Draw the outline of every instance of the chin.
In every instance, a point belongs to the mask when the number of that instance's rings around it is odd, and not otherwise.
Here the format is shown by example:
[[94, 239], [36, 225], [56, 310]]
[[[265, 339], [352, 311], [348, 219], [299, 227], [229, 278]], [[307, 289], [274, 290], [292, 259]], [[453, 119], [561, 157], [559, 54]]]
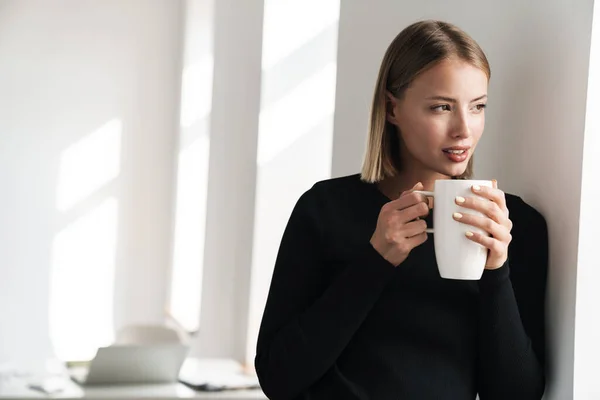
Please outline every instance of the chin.
[[445, 168], [440, 169], [439, 172], [444, 175], [450, 176], [451, 177], [456, 176], [460, 176], [466, 171], [468, 163], [468, 160], [463, 163], [450, 166], [445, 166]]

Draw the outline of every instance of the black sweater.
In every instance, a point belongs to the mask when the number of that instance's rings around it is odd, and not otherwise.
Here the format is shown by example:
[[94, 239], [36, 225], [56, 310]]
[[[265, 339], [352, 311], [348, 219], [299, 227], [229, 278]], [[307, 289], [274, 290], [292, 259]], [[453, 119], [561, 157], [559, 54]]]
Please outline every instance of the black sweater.
[[[546, 223], [542, 216], [518, 197], [506, 194], [513, 229], [508, 262], [498, 270], [485, 270], [480, 281], [445, 280], [440, 277], [436, 266], [432, 235], [423, 245], [414, 249], [403, 263], [396, 268], [379, 255], [370, 244], [381, 207], [390, 200], [379, 191], [375, 185], [362, 182], [358, 175], [318, 182], [300, 198], [292, 213], [282, 239], [259, 334], [255, 364], [263, 391], [272, 400], [296, 399], [449, 400], [473, 400], [478, 392], [481, 400], [541, 399], [544, 388], [544, 302], [548, 252]], [[431, 214], [426, 218], [431, 227]]]

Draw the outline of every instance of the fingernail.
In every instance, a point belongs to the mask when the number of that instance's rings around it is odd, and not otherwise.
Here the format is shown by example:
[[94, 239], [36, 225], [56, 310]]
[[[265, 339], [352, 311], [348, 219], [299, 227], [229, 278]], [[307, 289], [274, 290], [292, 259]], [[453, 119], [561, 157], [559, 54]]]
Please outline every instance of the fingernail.
[[468, 231], [465, 233], [466, 237], [472, 237], [474, 234], [472, 232]]
[[476, 191], [480, 191], [481, 189], [482, 188], [478, 185], [473, 185], [473, 190]]
[[457, 196], [455, 200], [456, 200], [457, 203], [461, 204], [465, 202], [467, 200], [463, 197], [459, 196]]
[[460, 213], [457, 212], [453, 213], [453, 217], [458, 220], [459, 219], [460, 219], [464, 216]]

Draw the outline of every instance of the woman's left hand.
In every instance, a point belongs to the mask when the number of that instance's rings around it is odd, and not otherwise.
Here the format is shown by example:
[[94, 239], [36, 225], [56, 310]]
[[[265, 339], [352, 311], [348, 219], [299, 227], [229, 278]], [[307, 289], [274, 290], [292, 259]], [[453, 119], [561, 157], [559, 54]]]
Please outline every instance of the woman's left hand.
[[460, 206], [481, 212], [483, 216], [466, 213], [455, 213], [453, 217], [457, 221], [480, 228], [484, 231], [488, 232], [490, 236], [482, 235], [478, 233], [468, 231], [466, 234], [467, 238], [488, 248], [488, 255], [485, 269], [496, 269], [501, 267], [506, 261], [508, 257], [508, 246], [512, 239], [511, 232], [513, 225], [509, 217], [509, 213], [506, 204], [505, 193], [497, 188], [497, 183], [494, 179], [493, 184], [493, 188], [482, 186], [472, 186], [472, 192], [484, 198], [473, 196], [465, 198], [457, 197], [455, 201]]

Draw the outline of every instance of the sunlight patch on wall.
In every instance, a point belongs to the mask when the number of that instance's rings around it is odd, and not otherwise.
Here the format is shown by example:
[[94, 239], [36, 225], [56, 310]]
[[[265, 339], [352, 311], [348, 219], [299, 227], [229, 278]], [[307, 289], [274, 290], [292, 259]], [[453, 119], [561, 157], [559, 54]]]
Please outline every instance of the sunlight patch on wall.
[[118, 204], [116, 199], [111, 197], [96, 208], [58, 233], [53, 244], [53, 250], [50, 293], [50, 333], [57, 357], [62, 360], [87, 360], [93, 358], [98, 347], [110, 344], [114, 338], [113, 315], [113, 297], [117, 234]]
[[57, 207], [59, 211], [66, 211], [104, 185], [113, 180], [119, 175], [120, 167], [122, 124], [120, 120], [114, 118], [62, 152], [60, 161], [57, 191]]
[[202, 269], [205, 238], [206, 200], [206, 189], [208, 182], [208, 170], [209, 137], [205, 134], [181, 151], [179, 158], [177, 186], [176, 214], [173, 265], [171, 281], [170, 314], [187, 330], [192, 332], [198, 328], [200, 317], [200, 309], [202, 289]]
[[335, 103], [336, 63], [329, 63], [318, 73], [306, 79], [287, 95], [267, 109], [261, 111], [259, 121], [259, 140], [257, 161], [260, 166], [267, 163], [292, 144], [326, 117], [333, 115]]
[[205, 55], [202, 59], [185, 67], [182, 76], [182, 86], [180, 123], [182, 127], [187, 128], [210, 114], [212, 103], [212, 91], [213, 71], [214, 61], [212, 55]]
[[267, 70], [288, 56], [304, 44], [316, 36], [324, 29], [338, 22], [340, 10], [340, 0], [266, 0], [264, 10], [263, 46], [262, 63], [263, 70]]

